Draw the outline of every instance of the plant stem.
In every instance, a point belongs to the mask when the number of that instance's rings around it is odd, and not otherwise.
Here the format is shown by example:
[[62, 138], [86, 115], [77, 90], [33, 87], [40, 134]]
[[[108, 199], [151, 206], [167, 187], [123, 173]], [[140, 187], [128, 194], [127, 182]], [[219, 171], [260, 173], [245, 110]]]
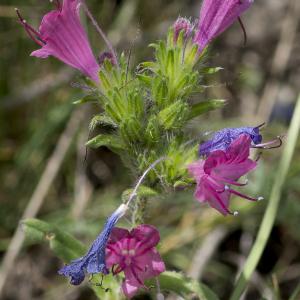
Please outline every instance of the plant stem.
[[297, 101], [297, 102], [288, 132], [288, 136], [287, 143], [283, 151], [275, 180], [272, 189], [269, 202], [261, 223], [257, 237], [246, 262], [243, 270], [239, 277], [233, 292], [231, 296], [230, 300], [238, 300], [245, 289], [260, 259], [269, 237], [276, 217], [283, 186], [288, 172], [296, 145], [300, 127], [300, 94]]

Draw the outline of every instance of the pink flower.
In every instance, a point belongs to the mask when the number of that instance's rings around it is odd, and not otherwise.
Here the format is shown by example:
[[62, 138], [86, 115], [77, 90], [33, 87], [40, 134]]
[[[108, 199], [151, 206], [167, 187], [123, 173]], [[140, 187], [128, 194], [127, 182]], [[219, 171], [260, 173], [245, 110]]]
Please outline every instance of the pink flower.
[[233, 22], [237, 20], [240, 15], [250, 7], [254, 0], [204, 0], [200, 12], [200, 17], [198, 25], [198, 29], [195, 36], [194, 40], [199, 46], [200, 53], [211, 41], [213, 39], [227, 29]]
[[195, 193], [195, 198], [200, 202], [209, 202], [207, 203], [224, 215], [232, 214], [229, 209], [229, 202], [231, 194], [234, 194], [243, 198], [254, 201], [261, 200], [262, 196], [256, 199], [245, 195], [231, 188], [230, 185], [239, 186], [243, 186], [246, 184], [238, 183], [237, 180], [244, 175], [256, 167], [256, 162], [248, 158], [251, 144], [251, 138], [247, 135], [243, 134], [233, 142], [226, 151], [217, 150], [210, 153], [206, 160], [200, 160], [188, 166], [190, 174], [195, 178], [197, 185]]
[[128, 230], [120, 228], [115, 228], [113, 229], [108, 242], [106, 250], [106, 264], [108, 268], [112, 267], [113, 274], [117, 274], [123, 271], [125, 275], [125, 279], [122, 285], [122, 288], [125, 295], [130, 298], [137, 292], [140, 287], [145, 287], [144, 282], [145, 280], [156, 276], [165, 271], [165, 265], [155, 247], [158, 243], [160, 239], [159, 232], [153, 226], [147, 225], [140, 225], [129, 232]]
[[53, 56], [74, 68], [78, 69], [93, 80], [97, 82], [99, 81], [98, 76], [99, 66], [93, 54], [86, 34], [80, 21], [79, 12], [80, 0], [64, 0], [62, 6], [57, 0], [57, 9], [49, 12], [43, 18], [38, 32], [27, 24], [17, 11], [19, 17], [22, 24], [31, 38], [42, 47], [42, 48], [31, 53], [31, 55], [41, 58], [46, 58], [49, 56]]

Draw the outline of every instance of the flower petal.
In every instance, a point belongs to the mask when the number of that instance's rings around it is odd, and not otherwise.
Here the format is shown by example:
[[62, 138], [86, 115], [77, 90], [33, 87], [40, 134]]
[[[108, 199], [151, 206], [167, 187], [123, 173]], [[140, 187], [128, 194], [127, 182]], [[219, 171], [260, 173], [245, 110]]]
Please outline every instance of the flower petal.
[[160, 236], [158, 231], [154, 226], [148, 225], [140, 225], [134, 229], [130, 232], [131, 236], [137, 239], [138, 241], [138, 245], [136, 251], [137, 251], [137, 255], [139, 255], [150, 249], [158, 244], [160, 240]]
[[80, 22], [78, 10], [80, 1], [76, 0], [64, 0], [62, 10], [51, 11], [43, 17], [39, 30], [42, 39], [45, 44], [42, 48], [42, 50], [35, 51], [30, 55], [44, 58], [51, 55], [57, 58], [67, 64], [81, 71], [95, 81], [99, 81], [98, 76], [99, 66], [93, 54], [86, 34]]

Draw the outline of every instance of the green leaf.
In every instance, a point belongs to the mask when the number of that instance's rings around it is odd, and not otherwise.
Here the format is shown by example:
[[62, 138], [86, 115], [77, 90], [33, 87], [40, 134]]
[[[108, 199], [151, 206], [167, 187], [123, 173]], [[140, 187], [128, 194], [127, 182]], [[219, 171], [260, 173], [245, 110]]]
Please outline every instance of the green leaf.
[[[160, 275], [158, 279], [160, 284], [160, 288], [163, 290], [171, 291], [181, 296], [185, 299], [195, 299], [195, 294], [198, 298], [196, 299], [207, 300], [217, 300], [219, 299], [216, 294], [205, 285], [201, 283], [199, 283], [195, 280], [188, 278], [183, 275], [179, 273], [175, 272], [166, 271]], [[155, 280], [147, 281], [147, 285], [150, 286], [155, 285]]]
[[227, 102], [226, 100], [218, 99], [212, 99], [214, 100], [209, 100], [195, 104], [191, 107], [191, 111], [189, 117], [189, 119], [192, 119], [200, 115], [210, 111], [213, 110], [224, 107], [224, 106]]
[[[55, 255], [67, 263], [85, 254], [87, 248], [82, 243], [74, 238], [69, 234], [64, 232], [60, 229], [53, 225], [37, 219], [26, 219], [22, 224], [25, 234], [26, 239], [33, 243], [40, 243], [47, 242]], [[104, 300], [118, 300], [122, 298], [119, 291], [120, 282], [110, 274], [103, 278], [103, 286], [98, 286], [102, 282], [102, 278], [101, 274], [95, 274], [90, 281], [90, 286], [94, 291], [98, 298]]]
[[60, 258], [66, 262], [68, 262], [81, 256], [86, 252], [86, 248], [81, 242], [77, 240], [67, 233], [64, 232], [55, 226], [40, 220], [36, 219], [28, 219], [24, 221], [23, 220], [22, 224], [26, 239], [33, 243], [40, 243], [47, 242], [54, 253]]
[[95, 149], [100, 147], [104, 146], [112, 150], [112, 151], [116, 151], [124, 149], [124, 146], [119, 137], [115, 135], [109, 134], [100, 134], [98, 135], [87, 142], [86, 145], [87, 146]]

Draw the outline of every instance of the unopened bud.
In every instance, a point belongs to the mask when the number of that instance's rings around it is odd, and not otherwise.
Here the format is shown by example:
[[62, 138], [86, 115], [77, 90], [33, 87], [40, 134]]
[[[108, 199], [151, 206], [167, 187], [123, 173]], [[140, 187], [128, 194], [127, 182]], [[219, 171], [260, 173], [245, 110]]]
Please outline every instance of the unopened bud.
[[191, 34], [193, 30], [193, 26], [191, 22], [187, 18], [179, 17], [176, 21], [173, 26], [174, 30], [174, 41], [176, 42], [181, 31], [184, 31], [184, 37], [185, 39], [189, 37]]
[[98, 58], [98, 62], [100, 66], [103, 64], [106, 59], [110, 61], [110, 62], [113, 66], [117, 65], [117, 61], [116, 63], [115, 58], [111, 52], [110, 52], [104, 51], [106, 52], [101, 53]]

